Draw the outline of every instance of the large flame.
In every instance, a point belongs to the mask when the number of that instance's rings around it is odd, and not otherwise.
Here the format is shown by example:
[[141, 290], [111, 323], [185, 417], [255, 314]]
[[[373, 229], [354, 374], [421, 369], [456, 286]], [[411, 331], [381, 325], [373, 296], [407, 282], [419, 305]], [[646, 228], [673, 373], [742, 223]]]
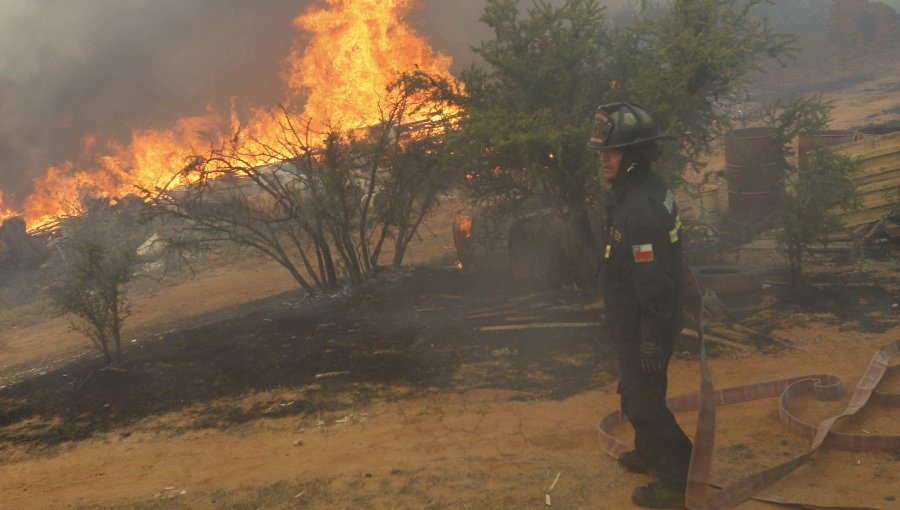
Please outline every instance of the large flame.
[[[299, 38], [284, 65], [284, 78], [287, 88], [287, 104], [304, 103], [303, 117], [312, 120], [314, 129], [337, 128], [352, 129], [374, 124], [381, 119], [387, 86], [402, 73], [417, 69], [449, 79], [451, 58], [433, 52], [426, 40], [402, 20], [414, 5], [415, 0], [325, 0], [322, 8], [312, 8], [293, 22], [309, 36]], [[0, 220], [16, 214], [23, 214], [30, 229], [56, 216], [67, 213], [83, 193], [119, 197], [141, 188], [150, 189], [165, 184], [195, 156], [234, 136], [239, 126], [246, 139], [274, 140], [279, 130], [278, 111], [256, 108], [248, 121], [242, 124], [234, 113], [227, 121], [211, 111], [203, 116], [181, 118], [172, 128], [163, 130], [133, 129], [130, 142], [124, 144], [112, 141], [99, 148], [95, 136], [85, 135], [84, 152], [74, 161], [67, 161], [49, 168], [44, 176], [35, 180], [33, 194], [27, 198], [21, 211], [6, 210], [0, 192]]]
[[323, 127], [360, 128], [378, 121], [384, 104], [385, 88], [403, 72], [418, 68], [429, 74], [449, 78], [451, 59], [443, 55], [435, 55], [427, 41], [401, 20], [413, 6], [411, 0], [326, 0], [328, 8], [310, 11], [294, 20], [295, 25], [312, 34], [312, 43], [301, 51], [297, 47], [288, 60], [286, 81], [292, 92], [306, 97], [305, 115], [316, 122], [330, 124]]
[[[71, 162], [50, 168], [44, 176], [34, 180], [34, 193], [25, 201], [24, 214], [29, 227], [42, 224], [61, 214], [73, 214], [81, 194], [101, 195], [119, 197], [136, 191], [141, 188], [149, 189], [166, 184], [184, 166], [190, 155], [203, 151], [209, 145], [209, 137], [219, 137], [220, 118], [211, 113], [202, 117], [186, 117], [179, 120], [173, 128], [161, 131], [151, 130], [133, 130], [131, 141], [126, 147], [113, 141], [109, 143], [104, 154], [94, 156], [93, 168], [79, 169]], [[87, 137], [86, 145], [92, 144], [93, 137]]]

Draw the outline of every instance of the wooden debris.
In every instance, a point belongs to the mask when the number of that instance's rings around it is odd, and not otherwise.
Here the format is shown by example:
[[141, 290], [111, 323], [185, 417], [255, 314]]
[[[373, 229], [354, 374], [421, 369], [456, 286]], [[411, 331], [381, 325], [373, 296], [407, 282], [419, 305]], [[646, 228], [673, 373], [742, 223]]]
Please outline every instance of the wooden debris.
[[539, 316], [520, 316], [518, 317], [514, 316], [509, 317], [505, 317], [504, 320], [508, 322], [514, 322], [533, 321], [543, 319]]
[[838, 211], [842, 222], [848, 228], [879, 221], [891, 215], [897, 206], [894, 194], [900, 192], [900, 132], [880, 136], [868, 137], [858, 141], [840, 145], [834, 148], [835, 152], [859, 160], [861, 167], [859, 174], [853, 178], [857, 185], [862, 206], [860, 210], [846, 211]]
[[587, 311], [594, 310], [600, 310], [605, 309], [605, 302], [604, 298], [589, 304], [582, 305], [582, 309]]
[[539, 308], [546, 309], [547, 303], [543, 302], [537, 302], [539, 303], [517, 306], [510, 306], [508, 303], [502, 306], [496, 307], [482, 308], [479, 313], [466, 316], [467, 319], [477, 319], [512, 313], [519, 312], [535, 308]]
[[314, 378], [317, 380], [346, 376], [348, 376], [352, 373], [349, 371], [336, 371], [332, 372], [328, 372], [324, 373], [316, 374]]
[[784, 340], [778, 339], [767, 334], [741, 324], [735, 323], [730, 323], [729, 326], [737, 331], [746, 333], [747, 334], [755, 335], [764, 338], [768, 340], [786, 347], [793, 347], [792, 343]]
[[893, 239], [900, 239], [900, 225], [894, 222], [889, 220], [885, 220], [882, 225], [884, 233], [889, 237]]
[[599, 322], [550, 322], [546, 323], [537, 323], [490, 326], [485, 326], [476, 328], [477, 331], [483, 331], [487, 332], [494, 331], [515, 331], [539, 329], [586, 329], [595, 327], [599, 327], [603, 324]]
[[545, 502], [546, 506], [552, 506], [552, 502], [551, 498], [550, 493], [552, 493], [560, 479], [561, 475], [561, 472], [558, 472], [554, 480], [550, 486], [545, 494]]
[[[900, 208], [900, 204], [898, 204], [886, 215], [873, 225], [869, 232], [862, 238], [867, 241], [872, 238], [875, 233], [884, 225], [889, 222], [889, 217], [893, 215]], [[885, 228], [885, 232], [889, 234], [889, 230]]]
[[319, 332], [330, 330], [337, 328], [337, 324], [335, 323], [322, 323], [317, 326], [316, 331]]
[[423, 299], [427, 299], [432, 298], [436, 299], [455, 300], [461, 300], [465, 298], [462, 296], [442, 294], [427, 294], [422, 296]]
[[[704, 334], [704, 340], [739, 349], [743, 351], [751, 351], [752, 347], [736, 342], [719, 337], [707, 334]], [[688, 336], [699, 339], [699, 333], [694, 330], [685, 328], [682, 332], [682, 336]]]
[[558, 472], [554, 480], [548, 489], [548, 493], [553, 491], [558, 483], [560, 479], [561, 475], [561, 472]]

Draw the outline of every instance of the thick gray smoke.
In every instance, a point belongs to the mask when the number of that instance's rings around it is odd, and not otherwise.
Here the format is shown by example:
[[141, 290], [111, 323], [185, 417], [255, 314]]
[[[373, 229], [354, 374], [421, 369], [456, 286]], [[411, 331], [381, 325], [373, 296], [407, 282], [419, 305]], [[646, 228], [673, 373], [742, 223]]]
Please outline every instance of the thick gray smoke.
[[[0, 187], [8, 202], [21, 203], [31, 191], [31, 180], [45, 173], [47, 166], [78, 159], [84, 135], [95, 134], [100, 141], [111, 139], [127, 142], [131, 128], [166, 128], [181, 116], [203, 113], [208, 104], [225, 113], [231, 96], [246, 105], [272, 106], [284, 96], [279, 71], [297, 33], [291, 21], [308, 7], [314, 0], [0, 0]], [[437, 50], [453, 55], [458, 70], [474, 60], [469, 47], [489, 33], [478, 21], [485, 0], [427, 0], [411, 16], [413, 25], [429, 37]]]
[[230, 96], [244, 97], [264, 105], [280, 99], [279, 66], [295, 34], [291, 21], [302, 9], [296, 0], [268, 0], [260, 3], [241, 0], [189, 1], [169, 0], [0, 0], [0, 129], [0, 188], [20, 200], [30, 191], [31, 179], [44, 173], [48, 165], [78, 157], [83, 136], [92, 133], [104, 138], [127, 140], [131, 127], [165, 127], [179, 116], [203, 112], [208, 103], [227, 105]]

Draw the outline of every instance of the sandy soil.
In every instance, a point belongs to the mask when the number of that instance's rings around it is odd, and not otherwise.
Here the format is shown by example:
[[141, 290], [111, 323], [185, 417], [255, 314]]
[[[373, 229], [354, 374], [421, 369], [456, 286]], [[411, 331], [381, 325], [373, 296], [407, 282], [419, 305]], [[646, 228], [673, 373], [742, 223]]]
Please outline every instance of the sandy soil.
[[[6, 446], [0, 469], [0, 496], [8, 508], [537, 508], [545, 506], [545, 495], [557, 473], [562, 473], [550, 500], [558, 508], [627, 508], [631, 488], [643, 479], [624, 472], [598, 449], [595, 425], [599, 417], [617, 406], [612, 377], [588, 366], [595, 377], [585, 390], [557, 400], [540, 391], [504, 389], [484, 385], [479, 373], [510, 371], [504, 360], [521, 353], [494, 349], [494, 359], [456, 369], [454, 389], [433, 388], [421, 392], [404, 385], [393, 385], [378, 397], [357, 403], [352, 396], [338, 409], [280, 418], [264, 418], [267, 407], [289, 406], [319, 392], [356, 388], [339, 378], [305, 386], [248, 392], [231, 398], [264, 416], [225, 427], [189, 427], [186, 419], [203, 406], [187, 404], [177, 411], [146, 417], [123, 427], [35, 452], [26, 445]], [[900, 337], [900, 316], [885, 303], [878, 303], [879, 317], [895, 325], [879, 333], [861, 331], [832, 313], [772, 312], [764, 307], [745, 322], [774, 320], [783, 325], [768, 332], [773, 338], [792, 343], [791, 349], [720, 350], [712, 365], [718, 385], [735, 385], [825, 370], [853, 384], [876, 349]], [[818, 504], [850, 503], [889, 509], [900, 485], [899, 457], [889, 453], [854, 453], [827, 450], [772, 489], [778, 493]], [[731, 476], [746, 474], [803, 451], [807, 442], [793, 435], [778, 421], [774, 399], [720, 409], [716, 471]], [[695, 392], [698, 378], [696, 356], [682, 355], [672, 363], [671, 386], [674, 394]], [[898, 410], [880, 409], [851, 427], [872, 432], [897, 433]], [[835, 411], [835, 403], [797, 402], [800, 414], [813, 420]], [[695, 425], [691, 414], [678, 417], [688, 431]], [[520, 376], [534, 378], [540, 388], [543, 377], [523, 371]], [[739, 508], [768, 508], [762, 503], [748, 502]], [[499, 341], [525, 349], [515, 337]], [[568, 361], [576, 367], [587, 363], [577, 356]]]
[[[63, 318], [17, 327], [0, 334], [0, 508], [545, 508], [630, 508], [629, 493], [643, 478], [625, 472], [599, 450], [596, 420], [616, 407], [615, 381], [597, 329], [491, 333], [478, 329], [486, 325], [529, 323], [553, 318], [591, 322], [597, 313], [593, 295], [515, 293], [440, 273], [432, 287], [380, 292], [347, 303], [338, 299], [304, 312], [292, 282], [277, 265], [244, 264], [221, 266], [180, 284], [150, 285], [134, 290], [134, 311], [127, 328], [132, 375], [142, 383], [95, 372], [100, 363]], [[900, 338], [900, 264], [895, 250], [882, 260], [867, 262], [863, 274], [839, 267], [838, 288], [797, 306], [774, 290], [729, 305], [730, 319], [763, 331], [762, 337], [731, 336], [749, 349], [717, 348], [712, 367], [717, 386], [727, 386], [824, 371], [840, 376], [852, 387], [877, 348]], [[900, 508], [900, 454], [824, 450], [771, 491], [813, 503]], [[792, 435], [778, 420], [776, 402], [772, 399], [720, 409], [715, 470], [726, 475], [748, 474], [804, 450], [807, 441]], [[872, 80], [827, 94], [836, 101], [837, 128], [888, 119], [900, 104], [900, 77], [895, 68]], [[414, 258], [448, 264], [450, 210], [444, 210], [414, 250]], [[671, 394], [693, 393], [699, 384], [695, 347], [687, 339], [671, 367]], [[877, 408], [842, 426], [851, 430], [899, 434], [900, 410]], [[820, 419], [841, 405], [800, 400], [798, 413]], [[315, 374], [354, 366], [351, 375], [315, 380]], [[747, 501], [739, 509], [770, 509], [770, 505]], [[694, 426], [693, 414], [678, 417], [688, 431]], [[179, 355], [198, 344], [190, 365]], [[873, 292], [853, 293], [850, 281]], [[823, 272], [824, 285], [836, 281]]]

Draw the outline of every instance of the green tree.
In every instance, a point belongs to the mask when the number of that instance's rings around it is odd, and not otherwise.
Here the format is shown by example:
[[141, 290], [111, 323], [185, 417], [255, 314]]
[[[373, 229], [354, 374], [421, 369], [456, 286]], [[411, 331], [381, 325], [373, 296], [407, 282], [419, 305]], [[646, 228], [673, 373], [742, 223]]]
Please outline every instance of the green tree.
[[619, 86], [611, 96], [617, 99], [627, 99], [640, 103], [652, 113], [663, 131], [678, 137], [680, 144], [665, 144], [666, 152], [660, 166], [667, 178], [677, 177], [687, 164], [696, 165], [710, 150], [712, 142], [720, 137], [730, 126], [731, 120], [727, 111], [718, 106], [746, 99], [749, 76], [758, 71], [761, 57], [783, 60], [793, 52], [793, 35], [775, 33], [766, 19], [753, 16], [754, 9], [769, 4], [772, 0], [676, 0], [662, 13], [653, 17], [638, 16], [632, 25], [616, 33], [608, 73], [617, 79]]
[[122, 361], [121, 332], [124, 319], [129, 315], [127, 285], [132, 280], [139, 258], [135, 251], [142, 239], [138, 219], [128, 212], [102, 199], [86, 199], [77, 216], [68, 218], [62, 223], [63, 237], [57, 253], [58, 258], [51, 266], [61, 269], [50, 288], [50, 300], [60, 312], [75, 315], [71, 328], [81, 333], [89, 339], [94, 347], [103, 354], [108, 366], [120, 365]]
[[777, 207], [772, 214], [764, 223], [778, 227], [778, 241], [787, 257], [790, 282], [795, 286], [803, 282], [804, 259], [814, 245], [828, 244], [829, 236], [843, 228], [839, 220], [839, 211], [858, 207], [859, 199], [853, 177], [859, 169], [859, 163], [846, 156], [834, 153], [827, 147], [817, 147], [812, 152], [796, 158], [791, 147], [796, 137], [803, 134], [813, 134], [826, 128], [831, 119], [832, 105], [825, 103], [820, 95], [809, 97], [797, 96], [783, 102], [776, 102], [769, 106], [763, 114], [767, 124], [775, 127], [782, 152], [785, 180]]
[[605, 26], [605, 10], [594, 0], [567, 0], [561, 7], [539, 0], [522, 17], [517, 0], [489, 0], [480, 21], [492, 28], [495, 36], [474, 49], [487, 65], [469, 68], [461, 76], [467, 96], [459, 132], [453, 141], [471, 184], [468, 188], [476, 199], [516, 204], [528, 201], [553, 207], [574, 226], [583, 245], [592, 246], [592, 237], [587, 215], [589, 199], [597, 194], [596, 157], [587, 150], [586, 143], [594, 111], [608, 88], [604, 64], [609, 41]]
[[486, 65], [470, 68], [461, 75], [468, 95], [458, 135], [454, 139], [457, 155], [468, 173], [470, 191], [476, 199], [515, 204], [527, 202], [554, 207], [576, 235], [577, 251], [594, 248], [588, 213], [602, 203], [602, 186], [598, 179], [596, 157], [585, 147], [593, 115], [598, 104], [625, 99], [642, 104], [656, 117], [662, 131], [679, 137], [680, 143], [664, 144], [664, 157], [659, 166], [664, 176], [675, 180], [689, 163], [696, 165], [710, 150], [712, 141], [729, 127], [730, 119], [720, 103], [744, 99], [748, 76], [757, 69], [760, 57], [782, 58], [789, 53], [792, 37], [773, 33], [766, 21], [753, 17], [749, 11], [767, 0], [679, 0], [653, 3], [653, 8], [638, 12], [630, 26], [609, 29], [605, 10], [596, 0], [567, 0], [559, 6], [539, 0], [523, 15], [518, 0], [489, 0], [481, 20], [493, 30], [493, 38], [474, 48]]

